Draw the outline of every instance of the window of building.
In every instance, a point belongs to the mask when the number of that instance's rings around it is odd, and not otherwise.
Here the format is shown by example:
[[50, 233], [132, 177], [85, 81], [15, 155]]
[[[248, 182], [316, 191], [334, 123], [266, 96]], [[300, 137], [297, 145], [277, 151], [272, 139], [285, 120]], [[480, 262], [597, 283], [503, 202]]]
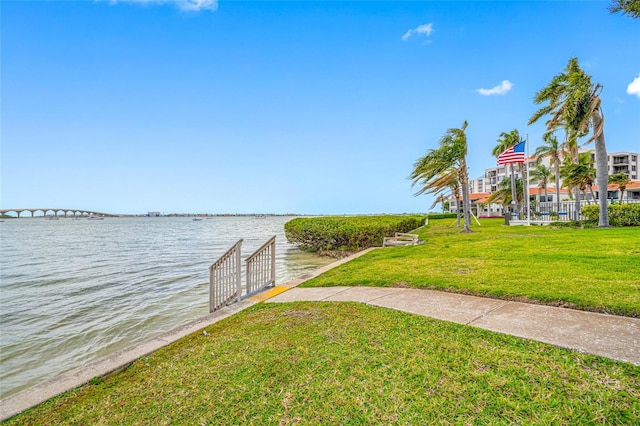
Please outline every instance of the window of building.
[[637, 156], [633, 155], [632, 157], [632, 161], [637, 161]]

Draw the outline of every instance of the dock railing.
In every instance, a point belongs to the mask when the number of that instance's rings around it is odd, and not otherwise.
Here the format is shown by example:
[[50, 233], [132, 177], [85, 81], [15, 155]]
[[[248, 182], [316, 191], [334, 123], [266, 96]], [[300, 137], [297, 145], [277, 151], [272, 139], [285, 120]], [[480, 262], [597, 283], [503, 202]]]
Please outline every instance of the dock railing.
[[[239, 241], [210, 266], [210, 297], [209, 303], [210, 313], [227, 305], [240, 301], [243, 297], [241, 247], [243, 239]], [[246, 259], [246, 285], [243, 290], [245, 296], [256, 292], [266, 287], [274, 285], [276, 272], [275, 263], [275, 235]]]
[[275, 236], [270, 239], [246, 259], [246, 289], [248, 295], [263, 288], [275, 284]]
[[229, 304], [240, 300], [242, 294], [241, 277], [241, 252], [242, 238], [214, 263], [210, 266], [210, 294], [209, 307], [211, 312]]

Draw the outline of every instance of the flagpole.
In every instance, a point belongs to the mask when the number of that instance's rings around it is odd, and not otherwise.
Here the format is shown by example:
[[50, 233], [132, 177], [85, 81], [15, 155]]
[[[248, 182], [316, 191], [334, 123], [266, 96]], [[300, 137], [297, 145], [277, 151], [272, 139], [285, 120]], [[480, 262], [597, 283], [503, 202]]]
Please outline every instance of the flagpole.
[[526, 134], [526, 157], [525, 161], [526, 171], [526, 184], [523, 185], [525, 189], [527, 216], [527, 226], [530, 226], [530, 208], [529, 185], [529, 168], [530, 170], [529, 163], [529, 141], [528, 134]]

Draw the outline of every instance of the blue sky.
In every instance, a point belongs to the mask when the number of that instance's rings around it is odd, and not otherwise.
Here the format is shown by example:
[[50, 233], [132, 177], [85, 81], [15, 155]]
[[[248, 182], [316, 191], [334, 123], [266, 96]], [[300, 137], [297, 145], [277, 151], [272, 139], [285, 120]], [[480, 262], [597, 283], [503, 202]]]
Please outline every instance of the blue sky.
[[640, 151], [640, 21], [607, 11], [608, 1], [528, 2], [332, 2], [161, 1], [1, 1], [1, 208], [44, 207], [91, 209], [114, 213], [168, 212], [342, 214], [427, 211], [432, 199], [427, 196], [414, 197], [408, 177], [414, 161], [435, 146], [447, 129], [468, 121], [470, 177], [479, 177], [496, 162], [490, 153], [500, 133], [516, 128], [529, 136], [531, 152], [540, 142], [544, 124], [526, 126], [536, 108], [531, 98], [575, 56], [595, 82], [601, 83], [608, 151]]

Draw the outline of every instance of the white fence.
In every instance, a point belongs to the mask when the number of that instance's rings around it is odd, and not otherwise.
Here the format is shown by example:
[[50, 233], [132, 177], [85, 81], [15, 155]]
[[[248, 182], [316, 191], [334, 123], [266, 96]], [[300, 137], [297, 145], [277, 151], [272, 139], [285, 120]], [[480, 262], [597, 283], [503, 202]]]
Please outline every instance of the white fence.
[[246, 289], [248, 295], [263, 288], [275, 284], [275, 235], [250, 256], [246, 260]]
[[[232, 303], [240, 301], [243, 296], [242, 277], [241, 244], [243, 240], [240, 240], [217, 260], [210, 268], [210, 296], [209, 307], [212, 312]], [[246, 277], [245, 296], [269, 286], [275, 285], [275, 240], [275, 236], [270, 239], [246, 259]]]
[[[587, 218], [582, 215], [582, 208], [588, 205], [598, 205], [597, 202], [591, 201], [592, 202], [581, 201], [576, 211], [576, 201], [565, 201], [560, 203], [552, 202], [539, 202], [530, 204], [530, 219], [540, 222], [567, 221], [574, 220], [583, 220]], [[522, 204], [511, 206], [514, 211], [511, 214], [511, 220], [526, 220], [527, 216], [526, 211], [526, 206]], [[615, 201], [616, 204], [632, 204], [639, 203], [640, 200], [624, 200], [623, 202]]]
[[243, 240], [240, 240], [233, 246], [210, 267], [210, 299], [209, 301], [210, 313], [222, 307], [240, 300], [242, 292], [241, 283], [241, 246]]

